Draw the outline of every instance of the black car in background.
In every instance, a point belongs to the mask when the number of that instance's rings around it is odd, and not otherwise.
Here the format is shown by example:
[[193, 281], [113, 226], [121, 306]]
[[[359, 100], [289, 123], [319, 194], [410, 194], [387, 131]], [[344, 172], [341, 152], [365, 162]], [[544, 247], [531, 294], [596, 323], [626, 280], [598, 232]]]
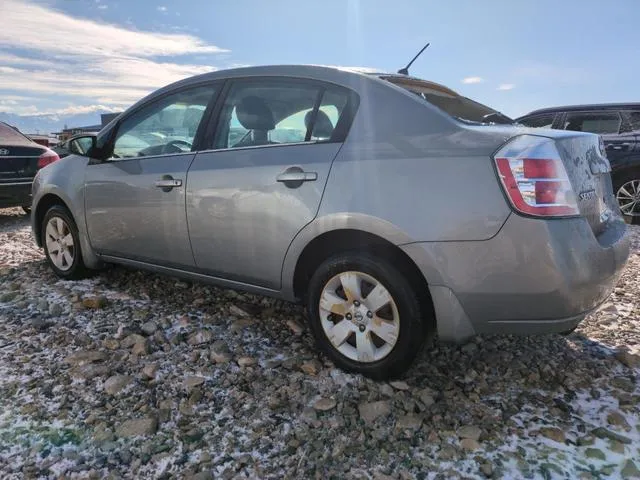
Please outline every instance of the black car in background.
[[31, 205], [31, 188], [33, 179], [39, 169], [59, 159], [58, 155], [52, 150], [35, 142], [4, 122], [0, 122], [0, 208], [21, 207], [28, 213]]
[[611, 164], [614, 191], [622, 212], [629, 223], [640, 224], [640, 103], [627, 103], [625, 104], [600, 104], [567, 106], [541, 109], [529, 113], [517, 119], [517, 122], [530, 127], [548, 128], [587, 132], [600, 134], [604, 141], [608, 158]]

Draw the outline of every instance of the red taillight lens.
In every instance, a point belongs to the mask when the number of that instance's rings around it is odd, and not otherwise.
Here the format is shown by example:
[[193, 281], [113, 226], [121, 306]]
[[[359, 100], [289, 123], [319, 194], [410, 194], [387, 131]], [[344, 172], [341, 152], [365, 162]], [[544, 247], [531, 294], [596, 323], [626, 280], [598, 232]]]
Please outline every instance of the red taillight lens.
[[42, 168], [60, 159], [58, 155], [58, 154], [51, 150], [48, 150], [43, 153], [38, 159], [37, 165], [38, 169]]
[[515, 137], [496, 153], [495, 160], [501, 182], [513, 207], [518, 211], [530, 215], [543, 217], [556, 216], [570, 216], [579, 214], [574, 192], [563, 163], [552, 139], [528, 135]]

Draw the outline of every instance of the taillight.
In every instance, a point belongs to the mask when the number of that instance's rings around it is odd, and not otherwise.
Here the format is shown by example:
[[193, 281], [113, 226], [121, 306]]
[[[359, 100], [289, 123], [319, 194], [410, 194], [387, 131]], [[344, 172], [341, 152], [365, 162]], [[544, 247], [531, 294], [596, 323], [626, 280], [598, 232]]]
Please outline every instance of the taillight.
[[38, 159], [37, 165], [38, 169], [42, 168], [60, 159], [57, 153], [51, 150], [46, 150]]
[[528, 135], [523, 135], [514, 138], [505, 145], [495, 154], [494, 158], [502, 185], [513, 207], [518, 211], [525, 214], [542, 217], [557, 216], [570, 216], [579, 214], [574, 191], [559, 153], [552, 139]]

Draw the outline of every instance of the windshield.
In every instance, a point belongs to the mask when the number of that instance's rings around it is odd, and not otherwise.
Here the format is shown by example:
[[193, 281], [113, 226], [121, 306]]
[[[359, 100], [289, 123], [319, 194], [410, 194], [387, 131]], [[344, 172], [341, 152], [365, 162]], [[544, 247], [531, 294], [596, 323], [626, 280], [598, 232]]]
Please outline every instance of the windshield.
[[464, 122], [484, 124], [512, 124], [516, 122], [502, 113], [468, 98], [460, 95], [449, 89], [440, 85], [411, 78], [388, 76], [382, 78], [413, 93], [439, 108], [451, 116]]

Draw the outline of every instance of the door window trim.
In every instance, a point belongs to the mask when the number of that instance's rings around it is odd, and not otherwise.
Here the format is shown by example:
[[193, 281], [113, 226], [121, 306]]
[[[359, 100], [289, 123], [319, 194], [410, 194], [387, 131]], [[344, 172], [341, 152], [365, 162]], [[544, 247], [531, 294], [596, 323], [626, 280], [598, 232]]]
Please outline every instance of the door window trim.
[[[201, 153], [222, 152], [231, 150], [238, 151], [249, 149], [276, 148], [280, 147], [336, 143], [342, 143], [346, 140], [359, 106], [360, 101], [358, 93], [347, 87], [330, 82], [309, 78], [290, 76], [276, 76], [263, 75], [259, 76], [251, 76], [225, 79], [225, 85], [217, 96], [216, 104], [206, 122], [206, 130], [203, 136], [203, 149], [197, 151]], [[215, 143], [218, 137], [222, 111], [233, 85], [260, 82], [271, 82], [275, 83], [283, 82], [317, 86], [319, 94], [314, 106], [314, 119], [305, 136], [305, 141], [288, 143], [251, 146], [215, 148]], [[315, 125], [315, 118], [325, 92], [331, 88], [335, 88], [344, 92], [348, 98], [345, 107], [336, 124], [331, 138], [326, 140], [306, 140], [312, 132]], [[204, 120], [201, 127], [205, 124]]]
[[[101, 158], [97, 159], [91, 158], [88, 165], [104, 163], [112, 163], [145, 159], [151, 159], [172, 156], [193, 155], [201, 151], [202, 142], [208, 118], [220, 99], [226, 82], [225, 80], [216, 79], [198, 82], [171, 89], [145, 101], [131, 110], [119, 116], [113, 127], [107, 132], [108, 138], [105, 142], [105, 146], [102, 150]], [[192, 149], [188, 152], [182, 152], [152, 155], [141, 157], [137, 157], [117, 159], [112, 159], [107, 156], [113, 155], [113, 149], [117, 135], [122, 123], [145, 108], [155, 103], [160, 102], [172, 95], [207, 86], [211, 87], [214, 91], [213, 95], [206, 107], [197, 130], [195, 134]]]

